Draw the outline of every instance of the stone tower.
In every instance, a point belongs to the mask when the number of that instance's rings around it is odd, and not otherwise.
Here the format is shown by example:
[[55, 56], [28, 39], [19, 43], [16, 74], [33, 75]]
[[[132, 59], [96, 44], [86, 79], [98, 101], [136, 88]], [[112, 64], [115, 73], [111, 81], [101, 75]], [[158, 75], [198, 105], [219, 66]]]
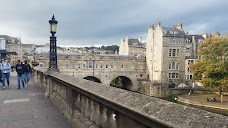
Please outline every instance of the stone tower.
[[148, 30], [146, 54], [147, 62], [147, 67], [149, 75], [149, 79], [152, 81], [153, 85], [171, 86], [178, 85], [181, 83], [184, 83], [184, 75], [185, 57], [184, 48], [185, 34], [182, 28], [182, 24], [178, 24], [173, 26], [174, 27], [162, 27], [160, 22], [158, 22], [158, 24], [155, 29], [153, 25], [150, 26]]

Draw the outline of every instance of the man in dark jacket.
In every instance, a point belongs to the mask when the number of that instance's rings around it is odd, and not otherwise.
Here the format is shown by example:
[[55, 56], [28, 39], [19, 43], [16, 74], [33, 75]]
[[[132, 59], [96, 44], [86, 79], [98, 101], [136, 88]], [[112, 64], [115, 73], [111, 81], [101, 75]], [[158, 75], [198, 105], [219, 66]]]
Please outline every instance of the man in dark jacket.
[[19, 59], [16, 66], [16, 71], [18, 75], [17, 78], [18, 76], [18, 88], [16, 89], [20, 89], [20, 80], [22, 82], [23, 88], [25, 87], [24, 82], [24, 80], [23, 75], [25, 71], [24, 72], [24, 67], [21, 63]]
[[25, 67], [24, 74], [24, 80], [26, 85], [28, 85], [28, 81], [30, 80], [31, 74], [30, 73], [32, 69], [31, 69], [30, 65], [29, 65], [27, 60], [25, 60], [24, 63], [24, 69]]

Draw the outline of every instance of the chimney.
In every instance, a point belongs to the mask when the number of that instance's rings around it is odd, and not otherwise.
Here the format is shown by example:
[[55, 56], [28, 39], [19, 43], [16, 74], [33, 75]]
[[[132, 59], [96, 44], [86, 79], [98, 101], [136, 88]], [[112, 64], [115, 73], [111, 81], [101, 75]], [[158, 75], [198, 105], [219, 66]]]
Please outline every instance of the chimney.
[[158, 25], [156, 26], [161, 27], [161, 23], [162, 22], [158, 21]]
[[182, 28], [182, 23], [176, 23], [178, 24], [174, 25], [174, 27], [180, 30], [184, 30]]
[[216, 32], [215, 35], [215, 37], [220, 37], [220, 32]]
[[151, 28], [154, 30], [154, 25], [152, 24], [148, 27]]
[[195, 43], [196, 41], [195, 40], [195, 36], [192, 36], [192, 42]]
[[142, 42], [142, 37], [139, 37], [138, 40], [141, 44]]

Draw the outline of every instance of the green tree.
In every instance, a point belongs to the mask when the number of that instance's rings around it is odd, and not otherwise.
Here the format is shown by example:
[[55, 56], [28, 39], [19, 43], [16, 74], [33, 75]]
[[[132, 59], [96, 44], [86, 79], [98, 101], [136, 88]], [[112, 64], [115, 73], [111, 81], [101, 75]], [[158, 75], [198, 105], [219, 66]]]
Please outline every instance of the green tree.
[[214, 89], [222, 91], [223, 90], [228, 88], [228, 38], [218, 37], [211, 37], [213, 38], [206, 39], [204, 43], [200, 44], [199, 49], [199, 55], [201, 55], [203, 60], [199, 60], [194, 63], [190, 65], [190, 69], [193, 74], [194, 74], [194, 80], [201, 82], [206, 88]]

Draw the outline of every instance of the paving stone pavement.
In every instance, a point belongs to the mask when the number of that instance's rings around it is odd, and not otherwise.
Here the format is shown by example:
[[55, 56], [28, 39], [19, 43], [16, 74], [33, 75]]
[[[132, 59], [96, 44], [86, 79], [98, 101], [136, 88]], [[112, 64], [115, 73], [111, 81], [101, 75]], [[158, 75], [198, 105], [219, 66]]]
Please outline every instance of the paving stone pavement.
[[71, 128], [71, 125], [58, 109], [57, 109], [51, 101], [51, 100], [46, 98], [43, 92], [39, 86], [32, 80], [29, 81], [29, 85], [25, 88], [17, 89], [17, 82], [16, 73], [12, 71], [10, 81], [10, 87], [5, 89], [5, 90], [0, 89], [0, 128]]

